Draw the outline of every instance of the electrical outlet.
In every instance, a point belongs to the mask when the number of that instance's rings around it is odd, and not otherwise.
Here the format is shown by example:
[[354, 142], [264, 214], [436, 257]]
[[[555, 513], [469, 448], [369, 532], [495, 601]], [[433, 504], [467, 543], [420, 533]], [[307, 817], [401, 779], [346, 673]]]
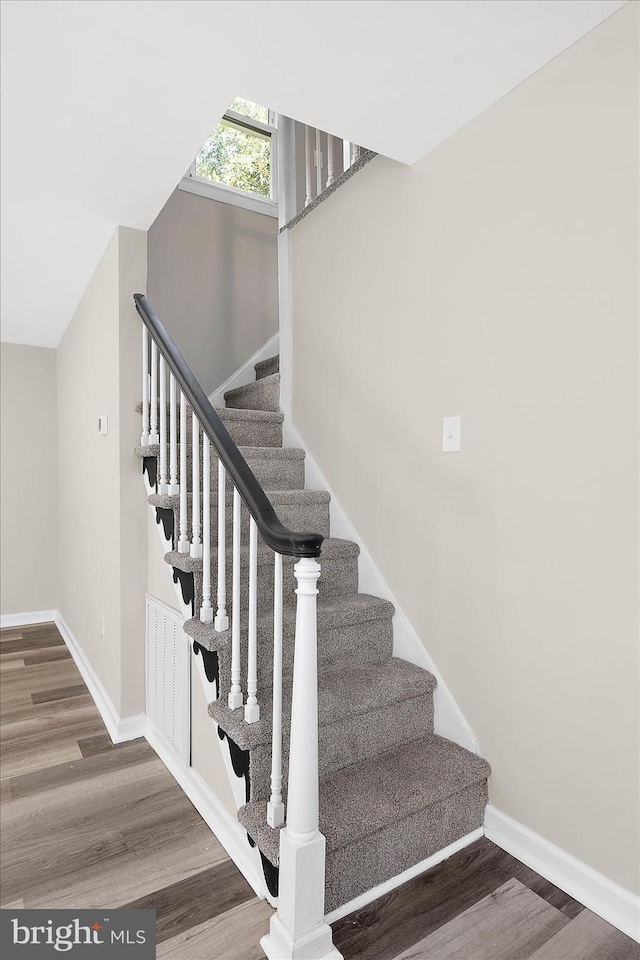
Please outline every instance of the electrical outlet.
[[101, 642], [105, 642], [105, 623], [104, 616], [100, 616], [100, 638]]

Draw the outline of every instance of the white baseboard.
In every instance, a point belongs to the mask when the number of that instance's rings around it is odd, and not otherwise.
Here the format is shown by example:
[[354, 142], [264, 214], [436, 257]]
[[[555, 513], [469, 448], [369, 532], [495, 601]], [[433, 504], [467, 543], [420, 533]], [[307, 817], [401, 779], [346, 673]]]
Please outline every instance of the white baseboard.
[[279, 334], [276, 334], [268, 341], [215, 391], [208, 398], [213, 407], [224, 407], [224, 392], [245, 385], [255, 380], [255, 374], [254, 367], [256, 363], [273, 356], [279, 352]]
[[0, 628], [6, 628], [51, 622], [54, 622], [57, 612], [56, 610], [43, 610], [29, 613], [6, 614], [0, 615]]
[[640, 898], [630, 892], [509, 816], [489, 804], [485, 816], [485, 835], [492, 841], [631, 938], [640, 942]]
[[146, 719], [144, 714], [120, 717], [97, 675], [87, 660], [80, 646], [59, 611], [55, 611], [54, 620], [59, 631], [91, 695], [105, 725], [113, 744], [135, 739], [144, 736], [145, 723]]
[[373, 901], [442, 862], [483, 836], [484, 832], [482, 828], [478, 828], [430, 857], [407, 869], [400, 874], [377, 886], [328, 914], [325, 919], [328, 924], [332, 924], [343, 917], [353, 912], [361, 909]]
[[239, 823], [212, 792], [205, 782], [193, 768], [184, 766], [174, 751], [151, 721], [147, 719], [144, 736], [207, 824], [259, 898], [265, 898], [267, 892], [262, 874], [255, 857], [256, 851], [249, 846], [246, 833]]
[[325, 489], [331, 494], [330, 511], [331, 535], [356, 542], [360, 548], [358, 568], [360, 591], [383, 598], [393, 603], [395, 610], [393, 621], [394, 641], [393, 651], [394, 655], [426, 669], [436, 677], [437, 685], [434, 695], [435, 721], [435, 732], [455, 742], [476, 754], [480, 753], [478, 741], [435, 665], [408, 619], [404, 614], [329, 485], [298, 431], [291, 421], [285, 417], [284, 428], [284, 445], [305, 449], [305, 486], [310, 489]]

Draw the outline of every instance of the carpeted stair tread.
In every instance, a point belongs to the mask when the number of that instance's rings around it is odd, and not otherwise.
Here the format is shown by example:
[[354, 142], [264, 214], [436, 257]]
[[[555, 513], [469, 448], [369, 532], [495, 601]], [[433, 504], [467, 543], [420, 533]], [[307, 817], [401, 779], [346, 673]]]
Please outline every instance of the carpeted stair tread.
[[[305, 485], [305, 453], [302, 449], [277, 446], [239, 446], [240, 451], [258, 481], [264, 489], [272, 490], [291, 489], [302, 489]], [[218, 454], [212, 445], [210, 460], [210, 490], [217, 490], [218, 466]], [[136, 447], [136, 455], [140, 458], [153, 458], [157, 461], [159, 454], [159, 445]], [[192, 445], [187, 443], [187, 476], [188, 488], [192, 487]], [[232, 483], [228, 479], [227, 486], [227, 497], [231, 499], [233, 494]], [[178, 443], [177, 457], [179, 462], [181, 445]], [[251, 427], [259, 432], [261, 428]]]
[[[402, 745], [388, 752], [328, 774], [320, 780], [320, 830], [326, 836], [328, 854], [368, 838], [374, 843], [375, 837], [391, 825], [424, 811], [427, 819], [429, 808], [446, 799], [452, 804], [472, 785], [482, 783], [490, 774], [489, 764], [482, 758], [435, 734], [431, 734]], [[279, 860], [279, 831], [266, 826], [266, 804], [262, 801], [252, 801], [239, 810], [238, 818], [264, 855], [276, 866]]]
[[258, 362], [254, 366], [256, 381], [275, 373], [279, 373], [279, 354]]
[[[317, 621], [319, 637], [325, 631], [332, 630], [339, 626], [345, 627], [372, 622], [381, 619], [391, 619], [396, 608], [390, 602], [367, 594], [360, 593], [337, 597], [326, 597], [318, 596], [317, 605]], [[197, 617], [185, 621], [184, 631], [206, 649], [212, 651], [221, 649], [230, 639], [230, 630], [219, 634], [212, 624], [202, 623]], [[264, 621], [267, 631], [273, 628], [273, 612], [269, 611], [258, 617], [258, 633]], [[296, 610], [285, 606], [283, 610], [283, 621], [285, 625], [290, 622], [295, 623]]]
[[280, 373], [274, 373], [252, 382], [225, 392], [224, 396], [226, 409], [246, 409], [268, 411], [280, 411]]
[[[331, 498], [329, 492], [303, 489], [283, 490], [271, 490], [266, 489], [265, 493], [276, 510], [278, 505], [325, 505], [329, 503]], [[167, 509], [178, 509], [180, 504], [180, 494], [169, 495], [152, 494], [147, 498], [151, 506]], [[233, 491], [230, 487], [226, 491], [226, 501], [233, 500]], [[188, 491], [187, 498], [188, 502], [192, 502], [192, 493]], [[212, 502], [212, 508], [216, 505]]]
[[[219, 418], [223, 421], [244, 421], [249, 420], [267, 423], [283, 423], [284, 419], [284, 414], [279, 411], [274, 411], [255, 408], [215, 407], [214, 409]], [[142, 402], [136, 403], [136, 412], [142, 414]], [[188, 404], [188, 421], [191, 417], [191, 408]], [[168, 401], [166, 405], [169, 414], [171, 408]], [[250, 384], [247, 386], [252, 386], [255, 384]]]
[[[300, 489], [278, 489], [270, 490], [266, 487], [265, 492], [281, 523], [289, 529], [299, 531], [312, 531], [326, 537], [330, 535], [330, 516], [329, 512], [330, 494], [326, 491], [320, 491]], [[153, 494], [148, 497], [150, 505], [156, 508], [174, 511], [174, 530], [178, 531], [180, 518], [180, 494]], [[225, 501], [225, 537], [228, 547], [232, 544], [233, 507], [233, 493], [232, 484], [227, 484]], [[211, 494], [211, 520], [210, 543], [217, 550], [218, 532], [218, 491], [214, 488]], [[248, 542], [249, 536], [249, 513], [245, 505], [241, 502], [241, 541]], [[193, 500], [192, 492], [188, 492], [186, 496], [187, 504], [187, 517], [191, 516]]]
[[[335, 538], [326, 538], [322, 545], [322, 554], [319, 562], [329, 559], [333, 560], [358, 558], [359, 548], [357, 544], [351, 541]], [[191, 558], [188, 554], [181, 554], [176, 551], [168, 551], [164, 558], [166, 563], [184, 572], [200, 572], [202, 568], [202, 559]], [[259, 538], [258, 545], [258, 556], [272, 557], [274, 552]], [[241, 555], [248, 554], [248, 547], [244, 544], [241, 549]], [[227, 552], [228, 563], [232, 552], [232, 548], [228, 546]], [[212, 562], [216, 557], [212, 555]]]
[[[238, 446], [254, 445], [276, 447], [282, 447], [282, 429], [285, 416], [276, 409], [224, 408], [215, 408], [215, 411], [232, 438]], [[187, 434], [190, 441], [192, 429], [192, 417], [190, 411], [187, 417]], [[168, 421], [170, 418], [170, 407], [167, 403]], [[141, 411], [141, 404], [138, 404], [138, 410]]]
[[[288, 447], [276, 447], [272, 446], [264, 447], [239, 445], [238, 449], [246, 460], [253, 460], [264, 459], [268, 460], [305, 461], [305, 452], [302, 448]], [[158, 458], [160, 449], [159, 443], [145, 446], [138, 446], [134, 448], [135, 455], [141, 459], [148, 456]], [[188, 457], [191, 458], [191, 444], [188, 444]], [[176, 446], [180, 451], [180, 442]], [[214, 450], [212, 447], [212, 455], [216, 455]]]
[[[319, 675], [318, 688], [318, 718], [321, 740], [323, 727], [330, 727], [355, 717], [390, 709], [392, 705], [416, 698], [426, 698], [432, 694], [436, 686], [435, 678], [429, 672], [406, 661], [394, 657], [380, 663], [344, 666]], [[209, 706], [209, 715], [241, 749], [249, 750], [262, 743], [270, 743], [272, 734], [272, 701], [264, 696], [261, 700], [261, 720], [251, 724], [245, 723], [243, 710], [230, 710], [223, 700], [213, 701]], [[286, 719], [290, 713], [290, 697], [283, 695], [283, 714]]]

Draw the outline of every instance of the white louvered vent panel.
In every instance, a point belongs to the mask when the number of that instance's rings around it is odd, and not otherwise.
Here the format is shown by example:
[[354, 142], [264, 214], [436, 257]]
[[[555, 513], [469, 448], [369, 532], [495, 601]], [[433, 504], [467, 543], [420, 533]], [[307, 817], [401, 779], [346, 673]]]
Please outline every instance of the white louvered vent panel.
[[173, 746], [181, 760], [188, 766], [190, 762], [190, 650], [189, 639], [183, 630], [184, 619], [176, 612], [153, 597], [146, 595], [146, 705], [147, 715], [169, 743]]

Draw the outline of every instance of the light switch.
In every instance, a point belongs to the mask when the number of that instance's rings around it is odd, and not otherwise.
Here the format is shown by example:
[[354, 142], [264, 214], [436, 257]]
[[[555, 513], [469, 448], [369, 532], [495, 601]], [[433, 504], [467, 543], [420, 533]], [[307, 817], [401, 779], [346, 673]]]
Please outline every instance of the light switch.
[[461, 416], [443, 417], [443, 452], [459, 452], [461, 448], [460, 444], [461, 428]]
[[98, 418], [98, 432], [100, 436], [108, 436], [108, 418], [106, 415]]

